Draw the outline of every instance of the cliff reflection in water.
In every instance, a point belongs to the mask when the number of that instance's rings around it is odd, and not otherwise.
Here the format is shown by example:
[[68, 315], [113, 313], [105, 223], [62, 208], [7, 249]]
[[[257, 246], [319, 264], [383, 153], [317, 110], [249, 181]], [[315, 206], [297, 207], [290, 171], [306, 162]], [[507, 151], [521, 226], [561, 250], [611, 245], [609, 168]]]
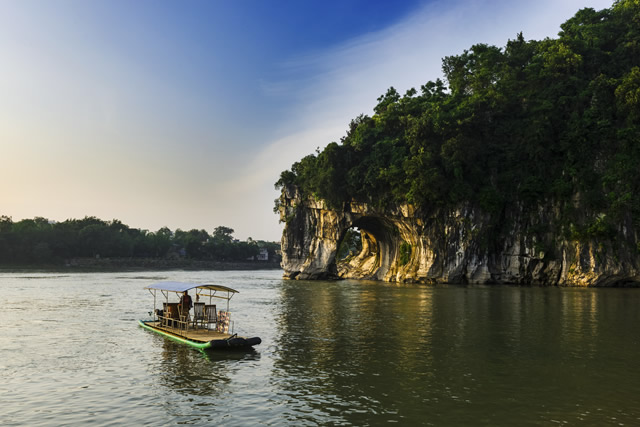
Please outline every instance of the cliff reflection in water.
[[[540, 422], [589, 420], [593, 422], [606, 422], [611, 420], [595, 410], [603, 405], [602, 399], [613, 399], [605, 405], [618, 408], [618, 413], [631, 418], [638, 413], [629, 399], [620, 398], [637, 388], [636, 383], [624, 374], [624, 369], [609, 370], [611, 360], [632, 360], [639, 343], [625, 327], [638, 320], [638, 311], [629, 306], [638, 302], [638, 292], [615, 289], [576, 289], [473, 286], [423, 287], [348, 281], [336, 282], [287, 282], [281, 286], [272, 379], [272, 386], [300, 412], [308, 414], [310, 420], [352, 424], [415, 420], [451, 424], [499, 423], [503, 425], [524, 420], [523, 415]], [[611, 382], [621, 389], [603, 395], [602, 384]], [[604, 336], [603, 324], [609, 328]], [[555, 395], [551, 406], [548, 398]], [[604, 292], [610, 293], [601, 301]]]
[[[363, 282], [314, 282], [286, 282], [281, 289], [281, 311], [276, 321], [278, 342], [273, 372], [274, 385], [308, 411], [311, 418], [339, 422], [358, 414], [375, 415], [381, 419], [395, 419], [397, 411], [387, 400], [395, 399], [397, 388], [412, 388], [414, 383], [425, 380], [419, 375], [431, 362], [431, 319], [433, 312], [431, 290]], [[397, 378], [406, 379], [409, 383], [399, 384]]]

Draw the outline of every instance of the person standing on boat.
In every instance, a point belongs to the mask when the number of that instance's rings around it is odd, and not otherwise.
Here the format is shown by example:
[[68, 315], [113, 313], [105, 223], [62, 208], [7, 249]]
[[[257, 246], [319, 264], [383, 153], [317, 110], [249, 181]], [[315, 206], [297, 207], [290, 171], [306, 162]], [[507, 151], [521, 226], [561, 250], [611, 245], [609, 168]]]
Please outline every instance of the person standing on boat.
[[181, 311], [187, 319], [188, 321], [189, 315], [189, 310], [191, 309], [192, 305], [192, 300], [189, 294], [188, 295], [188, 291], [184, 291], [184, 292], [180, 300]]

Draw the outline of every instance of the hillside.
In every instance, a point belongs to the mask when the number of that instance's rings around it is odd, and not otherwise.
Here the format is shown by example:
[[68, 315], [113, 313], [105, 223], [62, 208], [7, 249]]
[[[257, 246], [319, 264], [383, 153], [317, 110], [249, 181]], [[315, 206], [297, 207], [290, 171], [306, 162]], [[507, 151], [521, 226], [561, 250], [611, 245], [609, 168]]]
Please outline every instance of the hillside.
[[444, 80], [429, 81], [418, 90], [412, 89], [401, 95], [392, 87], [379, 98], [372, 117], [363, 114], [353, 120], [341, 142], [332, 142], [316, 154], [307, 156], [282, 173], [276, 185], [284, 194], [277, 204], [287, 222], [297, 213], [287, 209], [290, 199], [323, 201], [326, 209], [341, 213], [352, 203], [363, 204], [378, 217], [407, 205], [422, 222], [463, 208], [483, 221], [474, 230], [473, 241], [487, 257], [498, 255], [516, 228], [550, 261], [561, 255], [564, 243], [604, 246], [638, 257], [640, 250], [635, 232], [640, 225], [640, 157], [640, 1], [622, 0], [603, 10], [583, 9], [563, 24], [557, 39], [528, 40], [520, 33], [502, 48], [477, 43], [459, 55], [442, 59]]

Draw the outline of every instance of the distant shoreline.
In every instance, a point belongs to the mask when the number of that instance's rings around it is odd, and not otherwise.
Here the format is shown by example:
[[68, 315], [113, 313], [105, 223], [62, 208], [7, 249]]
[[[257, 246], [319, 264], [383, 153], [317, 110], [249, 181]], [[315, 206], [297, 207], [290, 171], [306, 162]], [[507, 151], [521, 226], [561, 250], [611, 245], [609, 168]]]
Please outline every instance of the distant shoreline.
[[125, 258], [77, 258], [61, 264], [22, 264], [0, 265], [0, 272], [18, 272], [22, 271], [29, 272], [39, 271], [46, 272], [77, 272], [81, 273], [88, 272], [113, 272], [146, 271], [197, 270], [226, 271], [231, 270], [252, 270], [281, 269], [280, 263], [276, 262], [253, 261], [241, 262], [230, 262], [184, 259]]

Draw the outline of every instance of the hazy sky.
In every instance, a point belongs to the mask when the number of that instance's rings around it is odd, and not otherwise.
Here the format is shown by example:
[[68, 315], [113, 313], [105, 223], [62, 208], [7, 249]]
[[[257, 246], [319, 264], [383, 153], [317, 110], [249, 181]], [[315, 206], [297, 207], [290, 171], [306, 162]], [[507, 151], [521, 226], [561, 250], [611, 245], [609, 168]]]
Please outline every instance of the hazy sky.
[[198, 1], [0, 0], [0, 215], [12, 216], [14, 221], [41, 216], [57, 221], [94, 215], [105, 220], [118, 219], [129, 226], [154, 231], [162, 227], [209, 230], [221, 225], [233, 228], [239, 239], [279, 240], [282, 228], [272, 210], [277, 193], [273, 184], [292, 163], [343, 136], [351, 119], [362, 113], [371, 114], [377, 98], [393, 85], [400, 93], [441, 77], [441, 57], [459, 54], [476, 42], [503, 46], [522, 30], [526, 40], [557, 36], [559, 25], [582, 7], [610, 8], [612, 0], [451, 0], [447, 1], [411, 0], [220, 0]]

